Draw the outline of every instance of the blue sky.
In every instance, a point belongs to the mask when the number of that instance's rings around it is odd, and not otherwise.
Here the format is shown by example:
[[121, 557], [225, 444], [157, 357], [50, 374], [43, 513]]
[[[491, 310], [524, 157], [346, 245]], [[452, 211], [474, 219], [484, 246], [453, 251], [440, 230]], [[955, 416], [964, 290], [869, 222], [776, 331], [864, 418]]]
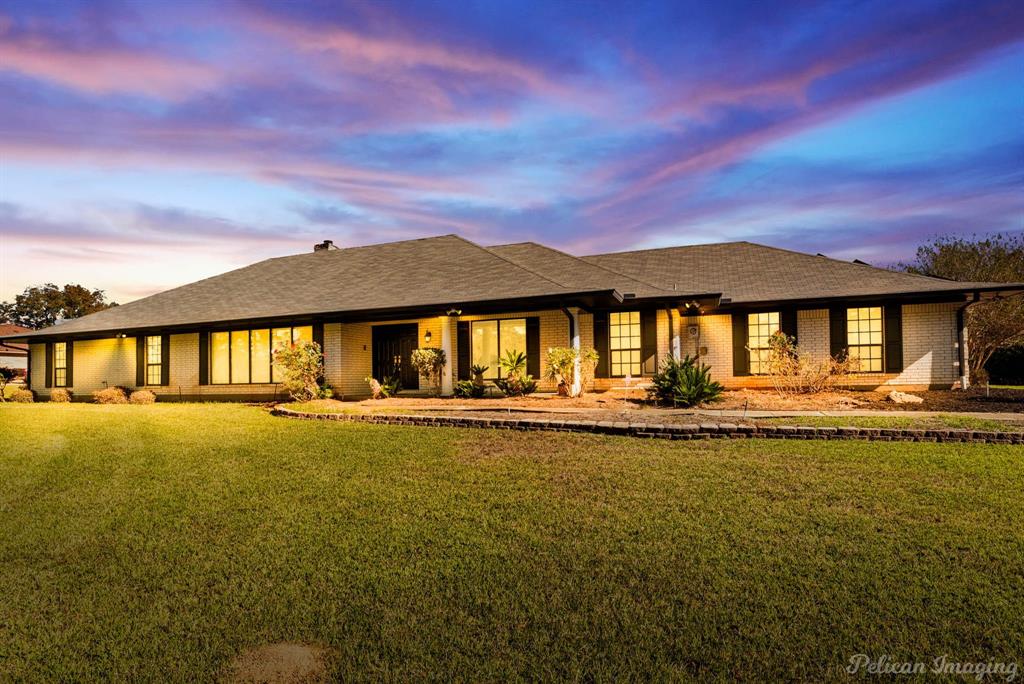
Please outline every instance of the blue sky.
[[80, 282], [124, 301], [272, 256], [304, 251], [323, 238], [350, 245], [454, 232], [486, 244], [533, 239], [580, 254], [655, 246], [742, 239], [885, 265], [912, 256], [916, 244], [938, 235], [1024, 231], [1024, 2], [640, 3], [294, 3], [0, 2], [0, 298], [41, 282]]

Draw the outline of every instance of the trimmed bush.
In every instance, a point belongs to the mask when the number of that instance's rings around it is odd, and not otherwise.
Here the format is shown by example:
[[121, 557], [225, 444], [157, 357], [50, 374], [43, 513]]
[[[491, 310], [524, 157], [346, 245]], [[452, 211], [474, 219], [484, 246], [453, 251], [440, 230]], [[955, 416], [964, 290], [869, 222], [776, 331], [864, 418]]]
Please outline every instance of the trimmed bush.
[[50, 391], [49, 400], [52, 403], [69, 403], [71, 400], [71, 392], [64, 388], [55, 388]]
[[481, 398], [485, 395], [486, 387], [483, 383], [478, 384], [474, 381], [468, 380], [461, 380], [456, 383], [454, 389], [454, 396], [460, 398]]
[[659, 403], [685, 407], [691, 407], [701, 403], [718, 400], [725, 387], [710, 379], [710, 367], [687, 355], [682, 361], [668, 356], [662, 363], [658, 371], [652, 378], [652, 386], [648, 391], [650, 397], [656, 399]]
[[141, 405], [148, 404], [152, 404], [156, 402], [156, 396], [152, 391], [143, 389], [132, 392], [129, 398], [129, 402], [132, 404], [137, 404]]
[[11, 396], [11, 400], [20, 403], [34, 403], [34, 392], [28, 389], [17, 389]]
[[92, 395], [95, 403], [102, 404], [128, 404], [128, 398], [126, 390], [121, 387], [109, 387], [102, 390], [94, 391]]
[[439, 348], [420, 348], [412, 351], [410, 360], [411, 364], [424, 379], [428, 380], [437, 395], [441, 392], [441, 373], [447, 363], [446, 352]]
[[323, 376], [323, 356], [320, 346], [315, 342], [301, 341], [278, 350], [274, 354], [274, 363], [278, 364], [284, 375], [283, 385], [294, 401], [300, 402], [323, 398], [323, 389], [320, 384]]
[[555, 347], [547, 349], [546, 360], [546, 378], [556, 383], [557, 391], [560, 396], [577, 396], [572, 390], [575, 378], [575, 367], [578, 358], [580, 367], [579, 390], [579, 395], [584, 394], [586, 385], [592, 380], [595, 367], [599, 358], [598, 352], [592, 348], [586, 347], [577, 350], [571, 347]]

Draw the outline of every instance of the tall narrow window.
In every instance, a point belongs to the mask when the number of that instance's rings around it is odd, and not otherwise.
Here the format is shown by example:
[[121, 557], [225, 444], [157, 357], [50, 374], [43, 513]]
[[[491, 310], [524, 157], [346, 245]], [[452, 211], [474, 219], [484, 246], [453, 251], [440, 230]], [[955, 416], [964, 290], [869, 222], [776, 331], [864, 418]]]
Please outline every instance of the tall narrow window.
[[162, 357], [161, 336], [147, 336], [145, 340], [146, 346], [146, 376], [146, 385], [161, 385]]
[[215, 332], [210, 335], [211, 352], [210, 356], [211, 366], [211, 382], [214, 384], [227, 384], [231, 381], [230, 366], [230, 337], [228, 332]]
[[54, 370], [53, 383], [55, 387], [67, 387], [67, 343], [63, 342], [58, 342], [53, 344], [53, 356]]
[[499, 357], [498, 320], [476, 321], [471, 323], [472, 333], [472, 365], [487, 367], [484, 377], [490, 379], [495, 379], [499, 377]]
[[270, 330], [266, 329], [251, 330], [250, 339], [251, 383], [270, 383], [271, 369], [270, 344]]
[[[271, 351], [272, 357], [278, 351], [286, 348], [291, 344], [292, 332], [292, 328], [278, 328], [272, 330], [272, 346]], [[282, 382], [284, 378], [282, 370], [278, 364], [272, 363], [272, 382], [277, 383]]]
[[762, 312], [748, 315], [748, 348], [750, 352], [750, 364], [749, 373], [754, 374], [763, 374], [768, 372], [769, 346], [769, 340], [772, 334], [780, 330], [780, 312]]
[[848, 351], [850, 358], [858, 361], [858, 370], [862, 372], [881, 372], [883, 368], [883, 348], [882, 307], [862, 307], [847, 309], [847, 323]]
[[639, 310], [630, 312], [611, 312], [609, 319], [609, 343], [611, 375], [615, 377], [634, 376], [641, 376], [641, 327]]
[[249, 383], [249, 332], [245, 330], [231, 332], [231, 384], [244, 384]]

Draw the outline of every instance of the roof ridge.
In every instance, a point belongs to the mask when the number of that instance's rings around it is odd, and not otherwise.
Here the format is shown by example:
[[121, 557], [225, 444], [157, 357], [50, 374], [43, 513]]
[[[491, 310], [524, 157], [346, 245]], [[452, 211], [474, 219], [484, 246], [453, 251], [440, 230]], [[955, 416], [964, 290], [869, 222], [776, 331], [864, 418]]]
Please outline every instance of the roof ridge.
[[[543, 279], [563, 289], [567, 290], [571, 289], [568, 285], [557, 281], [547, 276], [519, 264], [496, 252], [491, 248], [482, 246], [467, 239], [457, 236], [464, 241], [513, 266], [519, 269]], [[512, 243], [515, 244], [524, 244], [522, 243]]]
[[583, 257], [577, 256], [556, 248], [532, 241], [525, 241], [518, 243], [513, 243], [505, 246], [510, 246], [522, 244], [531, 244], [553, 251], [581, 262], [591, 267], [598, 268], [616, 276], [626, 278], [635, 282], [662, 292], [669, 293], [675, 292], [672, 290], [668, 290], [662, 287], [636, 277], [636, 276], [623, 273], [605, 266], [588, 261]]
[[709, 246], [713, 246], [735, 244], [757, 244], [744, 240], [729, 241], [706, 243], [699, 243], [684, 245], [676, 245], [664, 247], [655, 247], [643, 249], [626, 250], [586, 255], [578, 258], [586, 259], [607, 256], [659, 251], [670, 249], [685, 249]]

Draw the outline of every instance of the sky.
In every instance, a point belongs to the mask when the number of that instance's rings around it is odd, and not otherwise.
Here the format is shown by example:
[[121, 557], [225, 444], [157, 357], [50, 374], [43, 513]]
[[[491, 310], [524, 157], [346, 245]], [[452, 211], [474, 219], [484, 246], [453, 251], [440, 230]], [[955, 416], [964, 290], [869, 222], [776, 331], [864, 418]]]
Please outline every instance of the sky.
[[912, 258], [916, 245], [940, 235], [1024, 232], [1024, 1], [968, 2], [552, 2], [198, 2], [0, 0], [0, 300], [35, 284], [78, 282], [123, 302], [274, 256], [304, 252], [324, 238], [344, 246], [454, 233], [486, 245], [536, 240], [579, 255], [660, 246], [743, 240], [882, 265]]

